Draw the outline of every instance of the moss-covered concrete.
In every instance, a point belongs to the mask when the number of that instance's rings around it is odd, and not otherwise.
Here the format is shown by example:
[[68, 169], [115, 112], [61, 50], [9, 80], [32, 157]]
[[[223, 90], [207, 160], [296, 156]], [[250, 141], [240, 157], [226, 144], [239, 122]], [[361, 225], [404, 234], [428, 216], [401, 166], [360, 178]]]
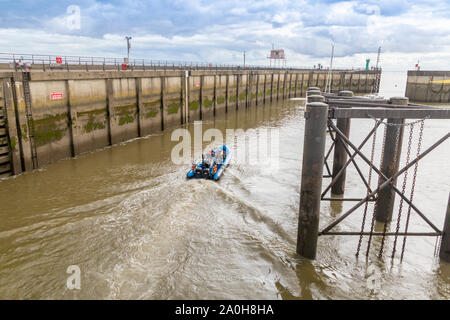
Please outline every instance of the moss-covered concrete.
[[144, 115], [144, 116], [146, 119], [153, 118], [157, 116], [159, 112], [157, 111], [153, 111], [155, 110], [147, 112]]
[[14, 151], [12, 152], [16, 151], [16, 147], [17, 143], [15, 137], [11, 137], [10, 140], [10, 145], [11, 151]]
[[207, 98], [202, 102], [202, 106], [206, 108], [207, 108], [211, 107], [214, 103], [214, 101], [212, 100], [208, 100]]
[[194, 101], [189, 102], [189, 109], [193, 110], [197, 110], [199, 107], [199, 102], [198, 100], [194, 100]]
[[118, 117], [119, 118], [118, 123], [119, 127], [127, 124], [132, 123], [135, 121], [137, 113], [137, 105], [136, 103], [128, 105], [114, 107], [114, 115]]
[[[85, 133], [89, 133], [95, 130], [99, 130], [107, 128], [106, 127], [106, 117], [107, 109], [105, 108], [100, 108], [102, 109], [97, 109], [93, 110], [77, 112], [77, 118], [83, 118], [87, 116], [88, 118], [87, 122], [83, 127]], [[103, 116], [103, 119], [99, 121], [98, 116]]]
[[149, 107], [160, 106], [161, 104], [161, 100], [156, 100], [154, 101], [143, 103], [144, 108], [145, 107]]
[[180, 110], [181, 104], [182, 103], [172, 103], [168, 105], [167, 109], [167, 113], [170, 114], [174, 114], [178, 113], [179, 108]]
[[67, 113], [61, 113], [63, 114], [52, 115], [48, 115], [41, 119], [37, 120], [33, 120], [34, 132], [34, 140], [37, 146], [42, 146], [62, 139], [68, 129], [67, 123], [68, 119]]
[[160, 99], [149, 102], [143, 103], [144, 110], [144, 118], [147, 119], [154, 118], [159, 114], [161, 105], [161, 101]]
[[[101, 130], [106, 128], [106, 109], [102, 110], [95, 110], [88, 114], [88, 120], [86, 124], [84, 126], [84, 130], [87, 134], [95, 130]], [[105, 115], [104, 121], [98, 121], [95, 116], [97, 114], [101, 114]]]

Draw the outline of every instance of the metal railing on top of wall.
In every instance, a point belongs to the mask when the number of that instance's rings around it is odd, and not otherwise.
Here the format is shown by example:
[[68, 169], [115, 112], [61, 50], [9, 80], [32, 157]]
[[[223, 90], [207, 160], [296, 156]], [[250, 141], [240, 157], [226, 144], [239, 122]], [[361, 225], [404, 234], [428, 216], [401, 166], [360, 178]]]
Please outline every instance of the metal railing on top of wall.
[[[32, 69], [45, 70], [84, 70], [88, 71], [101, 70], [121, 70], [122, 63], [124, 62], [124, 58], [99, 57], [77, 56], [51, 55], [9, 53], [0, 53], [0, 64], [6, 64], [8, 69], [12, 69], [17, 70], [19, 60], [31, 66]], [[231, 70], [242, 70], [246, 69], [253, 70], [327, 70], [301, 66], [279, 67], [274, 67], [265, 65], [247, 65], [245, 66], [237, 64], [225, 64], [204, 62], [184, 61], [156, 60], [152, 59], [130, 59], [128, 66], [128, 70], [153, 70], [157, 69], [161, 70], [206, 70], [210, 69]], [[361, 71], [365, 69], [352, 69], [336, 68], [332, 70], [343, 71]]]

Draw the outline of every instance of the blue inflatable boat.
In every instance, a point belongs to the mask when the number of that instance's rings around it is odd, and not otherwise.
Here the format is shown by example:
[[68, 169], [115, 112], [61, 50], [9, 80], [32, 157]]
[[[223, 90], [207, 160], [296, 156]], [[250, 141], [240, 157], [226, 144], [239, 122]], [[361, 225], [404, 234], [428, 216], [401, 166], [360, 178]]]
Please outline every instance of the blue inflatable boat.
[[188, 179], [196, 178], [211, 179], [217, 181], [221, 176], [226, 167], [229, 165], [231, 157], [231, 151], [224, 145], [209, 151], [208, 153], [202, 155], [202, 159], [192, 163], [192, 168], [188, 171], [187, 176]]

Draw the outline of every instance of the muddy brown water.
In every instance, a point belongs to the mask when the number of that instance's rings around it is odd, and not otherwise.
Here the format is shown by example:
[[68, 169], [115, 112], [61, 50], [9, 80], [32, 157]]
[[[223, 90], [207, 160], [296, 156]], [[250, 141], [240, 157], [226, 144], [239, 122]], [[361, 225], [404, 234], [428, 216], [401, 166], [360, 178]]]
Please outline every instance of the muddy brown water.
[[[280, 133], [280, 161], [278, 170], [268, 170], [262, 165], [231, 164], [219, 182], [201, 180], [185, 181], [186, 165], [174, 165], [170, 159], [171, 151], [176, 142], [171, 141], [171, 130], [59, 162], [36, 171], [0, 181], [0, 299], [295, 299], [450, 299], [450, 268], [434, 256], [436, 238], [408, 238], [404, 260], [400, 263], [398, 255], [391, 260], [393, 238], [387, 239], [385, 252], [382, 258], [377, 257], [381, 239], [375, 239], [368, 258], [355, 256], [358, 237], [329, 236], [319, 238], [317, 260], [311, 262], [295, 255], [304, 122], [302, 101], [290, 102], [247, 108], [203, 122], [203, 127], [255, 129], [262, 128], [277, 128]], [[449, 190], [450, 146], [447, 142], [420, 162], [414, 201], [439, 228], [443, 225]], [[428, 120], [425, 125], [424, 149], [449, 131], [447, 120]], [[345, 202], [324, 202], [321, 211], [321, 227], [331, 222], [353, 204]], [[346, 197], [359, 197], [366, 193], [355, 169], [350, 168], [347, 174]], [[373, 120], [353, 120], [350, 138], [358, 144], [373, 125]], [[81, 269], [81, 290], [69, 290], [66, 285], [67, 267], [75, 264]], [[359, 230], [362, 210], [340, 223], [334, 230]], [[413, 213], [410, 231], [432, 231]], [[369, 167], [362, 165], [362, 170], [367, 174]], [[376, 160], [380, 153], [379, 145], [376, 150]], [[364, 237], [363, 250], [368, 242]], [[369, 155], [369, 146], [363, 151]]]

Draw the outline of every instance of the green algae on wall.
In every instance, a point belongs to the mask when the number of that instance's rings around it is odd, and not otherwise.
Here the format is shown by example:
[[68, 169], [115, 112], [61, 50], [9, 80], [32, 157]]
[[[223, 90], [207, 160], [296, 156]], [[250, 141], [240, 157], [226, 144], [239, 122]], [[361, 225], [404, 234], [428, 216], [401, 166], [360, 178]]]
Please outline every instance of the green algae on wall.
[[156, 117], [156, 115], [160, 112], [156, 111], [152, 110], [154, 111], [150, 111], [144, 114], [144, 117], [147, 119]]
[[214, 102], [213, 100], [204, 99], [206, 100], [203, 102], [203, 106], [207, 108], [212, 106]]
[[179, 103], [171, 103], [173, 104], [169, 104], [167, 109], [167, 113], [170, 114], [174, 114], [178, 113], [178, 111], [180, 108], [181, 104]]
[[239, 94], [239, 100], [244, 100], [246, 97], [246, 92], [242, 92], [244, 93]]
[[149, 109], [144, 114], [145, 119], [153, 118], [157, 116], [161, 107], [161, 100], [159, 99], [154, 101], [143, 103], [144, 109]]
[[220, 104], [224, 103], [225, 101], [225, 97], [218, 97], [217, 99], [217, 103]]
[[86, 133], [88, 133], [95, 130], [100, 130], [106, 128], [105, 123], [96, 121], [95, 120], [94, 116], [89, 116], [88, 122], [87, 123], [84, 127]]
[[11, 137], [10, 140], [10, 146], [12, 151], [15, 151], [16, 147], [16, 141], [15, 137]]
[[236, 101], [236, 96], [232, 95], [231, 97], [230, 95], [229, 101], [233, 102]]
[[114, 107], [115, 114], [119, 117], [119, 123], [118, 121], [119, 126], [134, 122], [137, 114], [137, 104], [131, 104], [129, 105]]
[[28, 139], [28, 128], [27, 124], [23, 124], [20, 129], [21, 136], [24, 141], [27, 141]]
[[197, 110], [199, 107], [199, 101], [196, 100], [194, 101], [189, 102], [189, 109], [193, 110]]
[[78, 117], [85, 115], [89, 115], [87, 116], [93, 115], [97, 115], [104, 114], [106, 116], [107, 109], [105, 108], [101, 108], [103, 109], [97, 109], [89, 111], [85, 111], [77, 112], [77, 117]]
[[161, 105], [161, 100], [159, 99], [157, 100], [156, 100], [149, 102], [143, 103], [143, 106], [146, 107], [152, 107], [156, 106], [160, 107]]
[[[45, 118], [37, 120], [33, 120], [34, 132], [34, 140], [37, 146], [41, 146], [53, 142], [57, 141], [62, 139], [68, 129], [67, 123], [68, 119], [67, 113], [61, 113], [63, 114], [51, 115], [47, 115]], [[65, 126], [61, 128], [61, 122], [64, 121]]]
[[95, 130], [100, 130], [105, 128], [106, 126], [106, 120], [104, 121], [96, 121], [96, 115], [103, 115], [105, 120], [107, 111], [106, 107], [101, 109], [96, 109], [94, 110], [77, 112], [77, 118], [83, 117], [84, 116], [88, 116], [88, 121], [84, 127], [84, 129], [85, 133], [89, 133]]

